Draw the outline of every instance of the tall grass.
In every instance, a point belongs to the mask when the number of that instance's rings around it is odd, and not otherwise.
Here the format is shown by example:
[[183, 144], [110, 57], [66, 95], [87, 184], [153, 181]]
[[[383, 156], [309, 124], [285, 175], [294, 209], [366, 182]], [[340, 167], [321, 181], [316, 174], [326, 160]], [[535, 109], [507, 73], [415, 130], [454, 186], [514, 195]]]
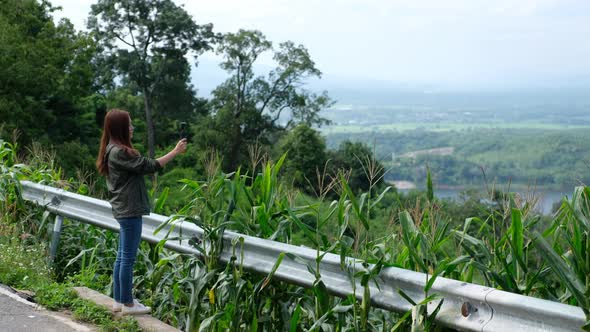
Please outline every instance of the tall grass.
[[[202, 242], [190, 238], [190, 243], [204, 254], [202, 259], [165, 250], [162, 243], [154, 245], [142, 244], [135, 276], [137, 295], [154, 308], [154, 315], [187, 331], [250, 330], [274, 331], [279, 330], [345, 331], [438, 330], [435, 320], [438, 309], [428, 312], [426, 303], [436, 300], [441, 305], [444, 300], [431, 291], [435, 280], [441, 276], [580, 306], [589, 318], [590, 278], [590, 242], [587, 237], [590, 227], [590, 188], [577, 187], [571, 200], [565, 199], [558, 213], [547, 223], [526, 204], [513, 195], [506, 195], [500, 204], [486, 208], [484, 212], [457, 225], [444, 213], [442, 204], [433, 195], [432, 177], [428, 176], [427, 193], [412, 202], [404, 201], [389, 188], [374, 186], [366, 193], [355, 192], [348, 186], [345, 169], [338, 175], [333, 175], [315, 198], [305, 196], [288, 187], [281, 179], [280, 170], [285, 157], [261, 163], [256, 174], [220, 172], [213, 153], [206, 167], [208, 173], [202, 180], [182, 179], [188, 203], [171, 216], [169, 224], [180, 220], [195, 223], [206, 231]], [[226, 265], [218, 259], [223, 249], [223, 234], [228, 229], [249, 235], [294, 244], [304, 244], [317, 250], [316, 264], [307, 266], [316, 279], [311, 290], [275, 281], [271, 278], [284, 257], [279, 255], [272, 273], [265, 276], [245, 272], [241, 266], [242, 240], [231, 243], [232, 261]], [[116, 235], [94, 227], [69, 221], [64, 228], [64, 236], [55, 270], [58, 279], [66, 279], [110, 293], [110, 270], [115, 257]], [[399, 290], [412, 306], [410, 312], [400, 315], [371, 307], [369, 286], [381, 270], [389, 265], [426, 273], [423, 299], [413, 299]], [[0, 225], [13, 225], [26, 216], [28, 205], [20, 200], [18, 180], [26, 178], [42, 181], [59, 178], [59, 172], [48, 167], [41, 175], [14, 161], [16, 147], [3, 142], [0, 149], [2, 192], [5, 198], [0, 208], [9, 213]], [[354, 290], [355, 294], [345, 298], [330, 297], [322, 280], [321, 262], [326, 251], [340, 255], [345, 270], [344, 257], [351, 256], [365, 263], [365, 269], [350, 276], [352, 286], [358, 281], [362, 288]], [[30, 218], [31, 234], [41, 239], [46, 231], [46, 218]], [[365, 164], [369, 178], [377, 179], [382, 171], [373, 169], [369, 159]], [[156, 194], [157, 208], [165, 206], [167, 191]], [[329, 191], [335, 196], [334, 200], [324, 193]]]
[[545, 259], [547, 265], [556, 276], [559, 287], [551, 293], [552, 297], [560, 301], [581, 307], [584, 311], [588, 320], [584, 327], [586, 331], [590, 330], [590, 202], [590, 187], [577, 187], [571, 200], [564, 200], [559, 211], [550, 228], [546, 229], [542, 233], [535, 231], [531, 237]]

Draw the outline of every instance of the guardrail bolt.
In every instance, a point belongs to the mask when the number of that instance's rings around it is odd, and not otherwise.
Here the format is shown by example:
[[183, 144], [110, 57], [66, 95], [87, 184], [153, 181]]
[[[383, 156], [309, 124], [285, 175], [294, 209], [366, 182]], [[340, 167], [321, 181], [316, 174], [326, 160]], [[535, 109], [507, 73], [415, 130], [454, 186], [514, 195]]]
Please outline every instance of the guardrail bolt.
[[471, 313], [476, 312], [479, 310], [469, 302], [464, 302], [462, 305], [461, 309], [461, 313], [463, 317], [468, 317]]

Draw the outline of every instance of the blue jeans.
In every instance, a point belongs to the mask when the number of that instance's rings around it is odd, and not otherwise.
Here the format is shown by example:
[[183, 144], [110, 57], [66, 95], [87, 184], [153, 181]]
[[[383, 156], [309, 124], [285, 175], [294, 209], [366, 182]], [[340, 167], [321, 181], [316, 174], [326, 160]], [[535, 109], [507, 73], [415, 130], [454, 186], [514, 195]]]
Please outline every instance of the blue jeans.
[[119, 303], [129, 304], [133, 303], [132, 289], [133, 279], [133, 269], [141, 239], [142, 225], [142, 217], [121, 218], [116, 220], [120, 223], [119, 242], [117, 256], [114, 267], [113, 280], [113, 296], [115, 301]]

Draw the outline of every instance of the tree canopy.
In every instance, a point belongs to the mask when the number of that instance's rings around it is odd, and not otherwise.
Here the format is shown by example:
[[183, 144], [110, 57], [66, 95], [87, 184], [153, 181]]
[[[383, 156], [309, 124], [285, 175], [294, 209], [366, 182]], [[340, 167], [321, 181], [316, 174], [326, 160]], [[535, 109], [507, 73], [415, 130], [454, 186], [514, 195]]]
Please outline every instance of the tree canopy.
[[[154, 96], [168, 82], [185, 96], [191, 92], [186, 85], [186, 74], [187, 70], [186, 55], [191, 51], [194, 57], [211, 48], [217, 37], [213, 32], [211, 24], [198, 25], [186, 11], [171, 0], [99, 0], [92, 8], [87, 27], [92, 31], [103, 52], [98, 61], [104, 68], [104, 73], [111, 76], [111, 83], [115, 77], [132, 82], [143, 96], [149, 156], [153, 158], [155, 150], [155, 136], [154, 113], [158, 111], [165, 113], [164, 109], [154, 110], [154, 100]], [[184, 78], [184, 86], [178, 89], [179, 76], [177, 72], [176, 79], [171, 79], [180, 65], [180, 78]]]
[[[238, 32], [226, 34], [220, 42], [216, 52], [224, 58], [220, 66], [230, 74], [229, 78], [213, 91], [213, 97], [211, 101], [212, 115], [206, 122], [200, 141], [204, 144], [214, 146], [226, 156], [224, 165], [226, 170], [231, 170], [247, 159], [247, 146], [257, 144], [267, 145], [275, 142], [282, 133], [302, 123], [312, 126], [320, 126], [329, 122], [318, 114], [323, 109], [330, 106], [332, 102], [325, 92], [321, 96], [303, 89], [306, 79], [321, 76], [321, 72], [316, 67], [305, 47], [291, 42], [280, 43], [276, 50], [260, 31], [240, 30]], [[266, 75], [256, 75], [254, 68], [256, 62], [263, 53], [272, 52], [277, 66]]]
[[69, 20], [62, 20], [58, 25], [54, 24], [50, 14], [55, 8], [48, 3], [29, 0], [3, 0], [0, 9], [0, 122], [5, 133], [11, 133], [18, 128], [24, 142], [29, 142], [33, 139], [49, 142], [61, 142], [81, 138], [88, 134], [93, 134], [87, 130], [94, 127], [94, 104], [88, 99], [94, 92], [93, 85], [94, 75], [90, 62], [95, 53], [93, 41], [85, 34], [76, 32]]
[[[135, 127], [134, 146], [151, 157], [175, 143], [181, 123], [186, 123], [191, 139], [191, 155], [176, 161], [193, 172], [201, 167], [194, 164], [215, 149], [223, 161], [223, 170], [230, 172], [249, 164], [253, 147], [279, 156], [288, 151], [285, 173], [290, 175], [295, 186], [312, 194], [318, 187], [316, 170], [323, 168], [328, 158], [325, 141], [316, 129], [329, 123], [320, 113], [334, 103], [325, 92], [315, 93], [306, 89], [307, 81], [321, 77], [321, 73], [305, 47], [289, 41], [273, 44], [261, 31], [241, 30], [223, 35], [215, 33], [211, 24], [198, 24], [186, 11], [171, 0], [99, 0], [93, 5], [87, 23], [90, 32], [80, 32], [66, 19], [54, 24], [52, 15], [56, 9], [48, 1], [30, 0], [2, 0], [0, 12], [0, 135], [7, 140], [15, 128], [22, 132], [20, 140], [26, 144], [36, 140], [56, 151], [58, 161], [71, 176], [78, 168], [92, 169], [105, 112], [110, 108], [123, 108], [131, 113]], [[221, 58], [220, 67], [227, 72], [227, 79], [214, 90], [210, 98], [199, 98], [191, 81], [191, 64], [205, 51], [215, 51]], [[262, 55], [271, 55], [275, 65], [264, 73], [260, 71], [259, 60]]]

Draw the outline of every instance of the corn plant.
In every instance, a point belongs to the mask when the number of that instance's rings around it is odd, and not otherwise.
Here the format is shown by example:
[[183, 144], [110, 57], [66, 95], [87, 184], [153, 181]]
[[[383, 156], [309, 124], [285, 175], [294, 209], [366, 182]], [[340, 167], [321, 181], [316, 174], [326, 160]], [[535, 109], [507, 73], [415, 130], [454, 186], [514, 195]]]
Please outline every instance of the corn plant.
[[442, 217], [434, 197], [432, 178], [428, 169], [427, 171], [427, 200], [421, 209], [416, 208], [411, 211], [405, 210], [400, 212], [398, 218], [401, 243], [397, 248], [398, 255], [390, 256], [394, 260], [394, 265], [408, 269], [425, 273], [424, 300], [413, 299], [402, 290], [398, 290], [399, 294], [411, 304], [412, 308], [402, 316], [392, 330], [402, 330], [409, 329], [413, 331], [430, 330], [435, 328], [434, 320], [445, 299], [440, 299], [435, 309], [429, 314], [427, 304], [439, 298], [437, 294], [431, 294], [431, 289], [438, 276], [454, 277], [457, 273], [457, 267], [465, 263], [469, 258], [463, 255], [451, 256], [455, 244], [450, 236], [450, 222]]
[[492, 287], [497, 287], [516, 294], [547, 296], [551, 291], [551, 287], [544, 287], [543, 281], [547, 274], [547, 268], [540, 263], [532, 245], [532, 232], [538, 225], [541, 219], [538, 215], [532, 213], [532, 205], [525, 201], [523, 202], [513, 194], [506, 194], [497, 208], [490, 209], [486, 219], [475, 217], [466, 219], [462, 231], [454, 230], [454, 235], [459, 239], [461, 248], [472, 258], [464, 268], [461, 279], [470, 282], [482, 283]]
[[55, 168], [50, 164], [51, 160], [51, 156], [40, 152], [28, 161], [35, 163], [35, 167], [27, 165], [21, 161], [17, 153], [18, 145], [15, 143], [10, 143], [0, 139], [0, 232], [3, 228], [7, 228], [6, 232], [14, 236], [27, 237], [40, 234], [46, 239], [46, 222], [49, 216], [49, 212], [44, 212], [39, 208], [25, 204], [21, 196], [22, 190], [20, 180], [28, 180], [36, 182], [40, 182], [49, 185], [58, 185], [63, 184], [61, 170]]
[[[257, 174], [242, 174], [241, 170], [223, 175], [212, 162], [204, 180], [182, 180], [189, 202], [167, 221], [173, 226], [177, 220], [195, 223], [204, 230], [204, 239], [187, 239], [202, 254], [202, 258], [167, 251], [163, 242], [151, 245], [142, 243], [136, 265], [135, 282], [138, 296], [152, 307], [157, 317], [187, 331], [303, 331], [341, 331], [440, 330], [434, 321], [443, 301], [432, 289], [437, 277], [446, 277], [483, 284], [521, 294], [536, 296], [579, 306], [589, 316], [590, 240], [590, 188], [577, 188], [571, 201], [565, 201], [547, 228], [530, 206], [511, 194], [500, 204], [481, 215], [466, 219], [463, 225], [455, 227], [441, 211], [441, 203], [435, 198], [431, 175], [427, 177], [426, 194], [415, 201], [388, 208], [389, 220], [375, 213], [391, 189], [372, 186], [367, 193], [354, 192], [347, 184], [345, 170], [327, 183], [314, 199], [296, 193], [279, 178], [284, 156], [275, 163], [269, 161], [253, 167]], [[28, 179], [69, 188], [87, 193], [91, 185], [62, 180], [60, 172], [44, 161], [43, 152], [30, 160], [34, 167], [18, 162], [15, 145], [0, 142], [0, 196], [1, 227], [24, 223], [19, 232], [28, 231], [36, 241], [47, 241], [47, 221], [51, 215], [33, 209], [21, 200], [18, 180]], [[85, 284], [109, 294], [111, 269], [115, 258], [116, 234], [91, 226], [65, 220], [59, 257], [55, 264], [55, 278], [77, 284]], [[310, 290], [277, 281], [272, 278], [285, 257], [281, 253], [267, 276], [244, 271], [242, 264], [244, 240], [238, 237], [230, 245], [222, 240], [226, 229], [254, 236], [295, 244], [303, 243], [316, 249], [316, 259], [306, 266], [315, 279]], [[425, 273], [424, 295], [417, 299], [399, 291], [413, 308], [400, 315], [373, 308], [371, 304], [371, 285], [379, 287], [377, 275], [389, 265]], [[348, 273], [354, 293], [342, 299], [331, 296], [322, 280], [321, 262], [327, 251], [340, 255], [342, 270]], [[155, 200], [156, 210], [166, 212], [166, 188]], [[372, 183], [380, 174], [368, 160], [364, 169]], [[220, 252], [229, 250], [233, 254], [228, 264], [219, 261]], [[387, 235], [374, 230], [387, 221], [391, 226]], [[347, 257], [353, 257], [361, 268], [353, 271], [347, 264]], [[438, 306], [429, 312], [427, 303], [438, 300]], [[328, 190], [336, 191], [336, 196], [325, 195]]]
[[[583, 328], [590, 332], [590, 208], [590, 187], [576, 187], [571, 201], [564, 200], [558, 213], [551, 227], [542, 233], [534, 232], [534, 242], [561, 285], [559, 299], [563, 302], [569, 303], [581, 307], [586, 315], [587, 321]], [[550, 245], [551, 237], [554, 244]]]

